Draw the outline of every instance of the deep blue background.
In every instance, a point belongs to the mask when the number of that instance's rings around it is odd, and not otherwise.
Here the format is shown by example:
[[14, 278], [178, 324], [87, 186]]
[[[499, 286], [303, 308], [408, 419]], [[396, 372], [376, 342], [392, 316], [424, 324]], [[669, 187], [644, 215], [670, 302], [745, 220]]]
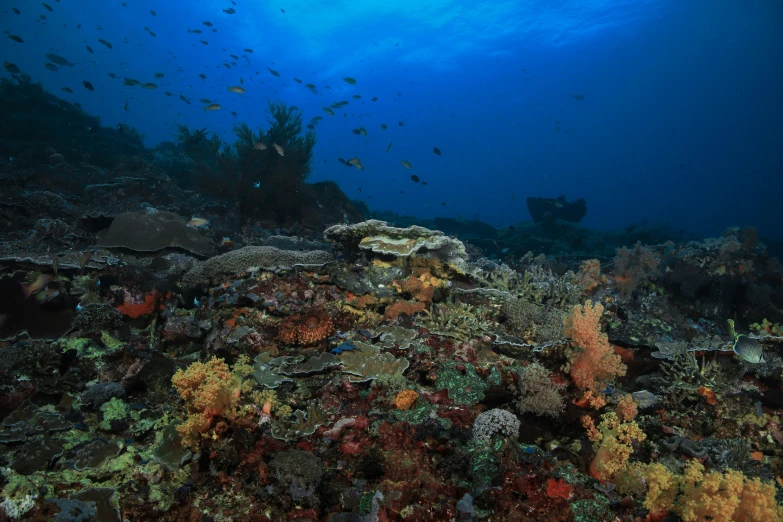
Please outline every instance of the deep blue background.
[[[614, 229], [644, 219], [703, 235], [715, 235], [730, 225], [757, 225], [764, 236], [783, 237], [780, 203], [783, 192], [783, 3], [779, 0], [621, 0], [451, 1], [443, 0], [261, 1], [237, 0], [236, 15], [222, 13], [231, 0], [183, 1], [103, 1], [47, 0], [53, 13], [35, 1], [5, 1], [0, 26], [24, 39], [23, 44], [0, 38], [1, 60], [13, 62], [55, 94], [79, 103], [109, 126], [124, 121], [145, 133], [148, 146], [172, 138], [175, 122], [208, 129], [228, 139], [233, 122], [246, 121], [253, 127], [265, 124], [267, 98], [302, 107], [306, 121], [320, 114], [313, 180], [334, 179], [350, 197], [366, 200], [371, 207], [424, 217], [447, 216], [477, 217], [498, 226], [529, 219], [524, 198], [531, 195], [585, 197], [590, 207], [585, 226]], [[47, 52], [56, 52], [77, 64], [54, 72], [44, 68]], [[155, 91], [121, 85], [124, 76], [160, 85]], [[352, 103], [330, 117], [320, 107], [345, 99]], [[336, 160], [360, 157], [366, 170], [348, 169]], [[221, 103], [221, 111], [203, 112], [201, 97]], [[226, 92], [243, 77], [246, 95]], [[232, 53], [241, 57], [230, 70], [221, 65]], [[294, 81], [294, 77], [317, 85], [317, 95]], [[365, 126], [370, 136], [355, 136], [350, 130]], [[427, 187], [410, 181], [411, 172], [428, 182]], [[82, 88], [83, 79], [95, 85], [95, 93]], [[97, 41], [100, 37], [113, 43], [111, 51]], [[341, 81], [344, 76], [355, 77], [355, 87]], [[191, 106], [179, 100], [180, 92], [193, 101]], [[280, 71], [281, 77], [272, 77], [266, 67]], [[413, 164], [412, 172], [401, 165], [402, 159]], [[211, 20], [217, 32], [201, 24]]]

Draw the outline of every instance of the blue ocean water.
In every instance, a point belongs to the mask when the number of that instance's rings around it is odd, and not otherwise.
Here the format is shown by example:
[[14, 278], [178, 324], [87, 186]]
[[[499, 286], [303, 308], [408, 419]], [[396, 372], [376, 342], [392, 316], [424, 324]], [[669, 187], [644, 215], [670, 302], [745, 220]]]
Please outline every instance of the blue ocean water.
[[[205, 129], [230, 140], [233, 123], [244, 121], [254, 128], [266, 125], [268, 99], [302, 108], [305, 122], [319, 115], [312, 181], [335, 180], [349, 197], [366, 201], [371, 208], [428, 218], [439, 216], [477, 218], [499, 227], [529, 219], [526, 196], [586, 198], [589, 210], [583, 225], [609, 230], [645, 220], [699, 235], [718, 235], [726, 226], [757, 226], [764, 237], [783, 238], [780, 198], [783, 193], [783, 30], [783, 4], [778, 0], [614, 0], [458, 1], [454, 0], [250, 1], [46, 1], [4, 1], [0, 26], [23, 41], [0, 38], [0, 54], [54, 94], [79, 104], [109, 127], [122, 122], [141, 130], [149, 147], [173, 138], [177, 123]], [[57, 53], [74, 63], [54, 71], [44, 68], [47, 53]], [[360, 157], [365, 170], [344, 167], [336, 158]], [[123, 86], [124, 77], [157, 84], [157, 89]], [[351, 102], [330, 117], [322, 108], [342, 99]], [[201, 98], [222, 105], [220, 110], [205, 112]], [[244, 95], [227, 91], [241, 80]], [[368, 136], [352, 133], [363, 126]], [[412, 182], [412, 173], [428, 184]]]

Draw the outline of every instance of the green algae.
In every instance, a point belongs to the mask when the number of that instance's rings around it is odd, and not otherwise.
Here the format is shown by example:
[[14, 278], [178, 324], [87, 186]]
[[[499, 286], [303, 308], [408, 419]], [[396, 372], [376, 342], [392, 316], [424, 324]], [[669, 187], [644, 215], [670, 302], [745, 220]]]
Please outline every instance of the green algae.
[[107, 348], [111, 351], [117, 350], [123, 347], [126, 343], [123, 342], [113, 337], [106, 331], [102, 331], [101, 336], [101, 341], [104, 345]]
[[606, 520], [609, 515], [609, 502], [607, 498], [598, 496], [596, 499], [588, 499], [578, 500], [569, 504], [574, 515], [574, 522], [596, 522]]
[[79, 356], [86, 358], [96, 358], [102, 355], [101, 349], [90, 338], [76, 338], [64, 338], [57, 341], [56, 345], [61, 348], [63, 352], [71, 350], [75, 350]]
[[[453, 361], [447, 361], [442, 364], [437, 376], [435, 389], [438, 390], [446, 389], [451, 399], [458, 405], [473, 405], [477, 404], [483, 400], [485, 392], [488, 388], [489, 384], [477, 374], [474, 366], [464, 363], [464, 373], [456, 368], [457, 363]], [[499, 374], [496, 381], [499, 383]]]
[[451, 420], [437, 416], [438, 405], [433, 404], [425, 401], [419, 400], [413, 407], [405, 411], [396, 409], [389, 412], [390, 418], [396, 421], [402, 421], [407, 422], [413, 425], [422, 424], [431, 420], [435, 421], [445, 429], [450, 428], [453, 424]]
[[99, 429], [109, 432], [112, 431], [112, 421], [119, 420], [123, 420], [131, 417], [137, 421], [139, 416], [138, 412], [131, 410], [130, 406], [121, 399], [114, 397], [102, 405], [101, 405], [100, 409], [103, 413], [103, 419], [99, 425]]

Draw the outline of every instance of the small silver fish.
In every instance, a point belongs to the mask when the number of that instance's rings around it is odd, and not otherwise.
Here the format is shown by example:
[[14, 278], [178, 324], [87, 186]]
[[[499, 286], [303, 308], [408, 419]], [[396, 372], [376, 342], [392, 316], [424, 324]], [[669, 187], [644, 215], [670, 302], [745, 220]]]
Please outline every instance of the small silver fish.
[[260, 142], [256, 142], [253, 147], [256, 150], [266, 150], [267, 148], [266, 144], [262, 143], [264, 142], [258, 141]]
[[279, 145], [275, 143], [273, 143], [273, 146], [277, 152], [280, 156], [284, 156], [284, 149]]
[[745, 335], [738, 335], [733, 346], [733, 351], [741, 358], [751, 364], [760, 364], [766, 362], [764, 357], [762, 345], [757, 341]]

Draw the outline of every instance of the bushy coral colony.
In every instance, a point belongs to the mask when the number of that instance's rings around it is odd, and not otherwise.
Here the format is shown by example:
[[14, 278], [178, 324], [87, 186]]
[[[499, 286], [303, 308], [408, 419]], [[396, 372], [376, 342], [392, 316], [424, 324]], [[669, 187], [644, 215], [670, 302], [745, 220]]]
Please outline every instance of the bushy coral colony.
[[[180, 128], [179, 141], [142, 158], [140, 140], [128, 130], [115, 141], [93, 132], [82, 150], [64, 134], [43, 159], [26, 152], [13, 164], [2, 162], [0, 270], [0, 520], [163, 520], [384, 522], [388, 521], [771, 522], [783, 520], [783, 411], [782, 372], [783, 269], [753, 229], [729, 229], [717, 238], [677, 242], [658, 229], [600, 233], [554, 219], [497, 230], [481, 223], [447, 219], [405, 227], [405, 218], [369, 219], [333, 185], [306, 184], [315, 135], [303, 134], [296, 110], [272, 103], [270, 128], [257, 133], [238, 125], [238, 141], [228, 146], [201, 130]], [[34, 87], [3, 82], [0, 88], [45, 103], [54, 103]], [[62, 121], [83, 123], [89, 117], [71, 105]], [[286, 155], [254, 145], [259, 142], [284, 144]], [[207, 197], [197, 190], [225, 183]]]

